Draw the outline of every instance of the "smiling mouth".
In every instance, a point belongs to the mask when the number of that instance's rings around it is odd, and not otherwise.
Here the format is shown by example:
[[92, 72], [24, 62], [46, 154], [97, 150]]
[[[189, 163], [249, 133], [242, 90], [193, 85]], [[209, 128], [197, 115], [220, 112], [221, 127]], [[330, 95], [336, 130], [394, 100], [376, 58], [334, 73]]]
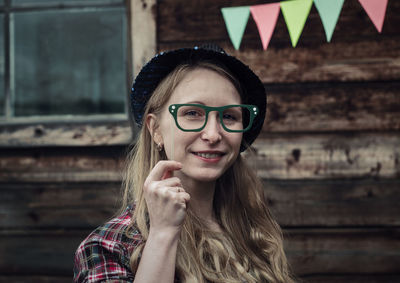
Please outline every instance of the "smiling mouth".
[[194, 152], [192, 153], [200, 157], [208, 159], [213, 159], [222, 157], [225, 154], [221, 153], [204, 153]]

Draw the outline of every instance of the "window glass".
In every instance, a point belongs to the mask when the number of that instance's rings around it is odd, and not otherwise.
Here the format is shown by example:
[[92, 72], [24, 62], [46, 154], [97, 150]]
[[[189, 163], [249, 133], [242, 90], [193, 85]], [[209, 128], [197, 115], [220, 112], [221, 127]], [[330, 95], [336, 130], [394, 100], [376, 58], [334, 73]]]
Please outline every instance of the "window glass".
[[[120, 3], [123, 3], [123, 0], [12, 0], [12, 5], [17, 6], [20, 4], [24, 4], [24, 5], [28, 4], [37, 5], [49, 4], [53, 5], [64, 4], [108, 4]], [[0, 0], [1, 1], [0, 3], [5, 0]]]
[[69, 9], [14, 13], [14, 31], [15, 97], [15, 116], [81, 114], [98, 114], [121, 113], [125, 112], [126, 83], [125, 54], [125, 15], [123, 6], [110, 8]]
[[[5, 70], [5, 64], [4, 43], [4, 36], [0, 36], [0, 116], [4, 116], [4, 111], [5, 105], [4, 107], [5, 99], [5, 88], [4, 90], [5, 84], [5, 78], [4, 74]], [[0, 35], [4, 35], [4, 14], [0, 14]]]

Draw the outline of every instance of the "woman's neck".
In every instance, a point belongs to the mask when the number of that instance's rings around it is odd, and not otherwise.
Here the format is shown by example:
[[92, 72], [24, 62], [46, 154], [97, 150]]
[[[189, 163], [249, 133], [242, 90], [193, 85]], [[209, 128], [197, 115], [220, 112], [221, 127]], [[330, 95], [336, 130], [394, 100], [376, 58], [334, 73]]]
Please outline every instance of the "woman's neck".
[[216, 182], [217, 181], [209, 182], [203, 182], [189, 178], [185, 178], [184, 176], [179, 176], [181, 180], [182, 185], [185, 190], [190, 196], [189, 205], [191, 209], [196, 215], [207, 223], [215, 223], [215, 219], [213, 209], [213, 204]]

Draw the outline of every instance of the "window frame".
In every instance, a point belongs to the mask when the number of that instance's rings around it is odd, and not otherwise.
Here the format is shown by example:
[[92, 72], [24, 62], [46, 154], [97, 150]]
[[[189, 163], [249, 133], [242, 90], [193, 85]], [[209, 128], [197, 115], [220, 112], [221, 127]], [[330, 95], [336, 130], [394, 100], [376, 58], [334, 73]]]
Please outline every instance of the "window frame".
[[[0, 119], [0, 147], [69, 146], [114, 145], [130, 144], [138, 130], [133, 121], [130, 114], [129, 92], [133, 78], [147, 61], [153, 57], [156, 51], [156, 0], [137, 1], [133, 0], [125, 0], [124, 4], [126, 9], [127, 27], [126, 53], [127, 77], [126, 93], [127, 97], [126, 113], [116, 114], [74, 115], [58, 115], [19, 117], [11, 117], [12, 109], [6, 109], [6, 113]], [[4, 0], [4, 7], [0, 9], [5, 14], [4, 22], [10, 22], [9, 13], [15, 10], [19, 11], [27, 9], [23, 5], [10, 9], [11, 0]], [[9, 81], [11, 63], [5, 55], [5, 89], [7, 92], [10, 88]], [[5, 25], [5, 37], [8, 37], [5, 41], [5, 52], [10, 52], [9, 47], [9, 28]], [[5, 108], [11, 108], [10, 94], [5, 92]], [[58, 7], [57, 4], [47, 4], [39, 7], [42, 9]], [[83, 6], [74, 3], [63, 5], [67, 8]], [[113, 6], [113, 0], [108, 4], [103, 4], [107, 7]], [[98, 2], [91, 5], [98, 7]]]

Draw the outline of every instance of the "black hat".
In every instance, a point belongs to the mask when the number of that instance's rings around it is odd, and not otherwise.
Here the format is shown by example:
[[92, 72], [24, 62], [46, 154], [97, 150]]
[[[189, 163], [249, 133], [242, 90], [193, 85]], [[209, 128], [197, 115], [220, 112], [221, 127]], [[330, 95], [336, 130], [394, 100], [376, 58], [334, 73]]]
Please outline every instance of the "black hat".
[[145, 65], [137, 76], [133, 84], [131, 91], [131, 107], [135, 121], [139, 128], [142, 127], [144, 110], [149, 98], [162, 80], [179, 65], [184, 64], [194, 64], [200, 61], [210, 61], [223, 66], [229, 70], [240, 83], [243, 91], [242, 99], [242, 103], [256, 105], [259, 109], [259, 114], [256, 116], [251, 129], [243, 134], [243, 139], [245, 142], [241, 147], [241, 151], [245, 150], [247, 146], [251, 145], [261, 131], [265, 117], [266, 111], [266, 95], [264, 87], [261, 81], [249, 67], [234, 57], [229, 55], [221, 47], [211, 44], [190, 48], [184, 48], [160, 53], [155, 56]]

